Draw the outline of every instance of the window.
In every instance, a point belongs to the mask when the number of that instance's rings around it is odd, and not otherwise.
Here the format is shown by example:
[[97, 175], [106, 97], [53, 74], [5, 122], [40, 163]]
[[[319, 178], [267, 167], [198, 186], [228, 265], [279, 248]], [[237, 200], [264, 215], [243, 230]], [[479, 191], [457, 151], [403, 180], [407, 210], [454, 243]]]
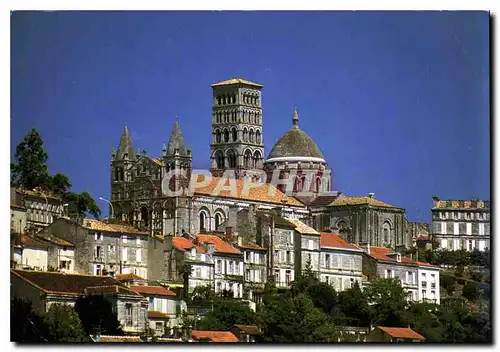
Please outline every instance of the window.
[[326, 254], [325, 259], [326, 268], [330, 268], [330, 254]]
[[127, 243], [128, 238], [127, 237], [126, 235], [123, 235], [122, 240], [123, 243]]
[[201, 278], [202, 276], [201, 272], [201, 268], [199, 267], [197, 267], [195, 271], [195, 273], [196, 277]]
[[96, 246], [95, 249], [95, 259], [97, 260], [102, 259], [103, 255], [102, 247], [100, 246]]
[[128, 248], [123, 248], [122, 251], [122, 260], [123, 262], [127, 262], [128, 258]]
[[422, 281], [422, 287], [426, 288], [427, 286], [427, 281]]
[[97, 263], [94, 267], [94, 275], [101, 276], [102, 274], [102, 265], [98, 264]]
[[99, 232], [96, 232], [94, 235], [95, 242], [96, 241], [103, 241], [103, 234]]
[[245, 274], [245, 280], [250, 281], [251, 281], [250, 278], [250, 269], [247, 268]]
[[392, 270], [388, 269], [386, 269], [385, 272], [385, 278], [391, 278], [392, 276]]
[[108, 253], [111, 254], [115, 254], [116, 251], [116, 247], [113, 245], [108, 245]]
[[125, 306], [125, 326], [131, 326], [133, 325], [132, 316], [133, 312], [133, 308], [132, 304], [128, 303]]
[[161, 322], [155, 322], [155, 329], [157, 334], [162, 334], [163, 332], [163, 323]]
[[275, 283], [278, 284], [279, 282], [280, 276], [280, 272], [279, 270], [275, 270], [274, 275]]
[[141, 240], [139, 236], [137, 236], [136, 239], [136, 245], [139, 245], [137, 246], [141, 245]]
[[426, 290], [422, 290], [422, 298], [426, 298]]
[[286, 262], [288, 263], [292, 263], [291, 257], [291, 253], [290, 251], [286, 251]]
[[286, 270], [285, 275], [285, 282], [287, 286], [290, 284], [291, 280], [291, 272], [290, 270]]
[[228, 270], [228, 274], [233, 274], [234, 268], [234, 263], [235, 262], [231, 261], [230, 260]]
[[142, 258], [141, 257], [142, 252], [141, 254], [141, 250], [139, 247], [136, 251], [136, 260], [137, 262], [141, 262]]
[[217, 264], [216, 271], [218, 273], [222, 273], [222, 262], [221, 260], [217, 260]]
[[274, 252], [274, 260], [275, 262], [279, 262], [279, 252], [280, 251], [276, 250]]
[[245, 251], [245, 259], [248, 263], [250, 260], [250, 253], [249, 251]]

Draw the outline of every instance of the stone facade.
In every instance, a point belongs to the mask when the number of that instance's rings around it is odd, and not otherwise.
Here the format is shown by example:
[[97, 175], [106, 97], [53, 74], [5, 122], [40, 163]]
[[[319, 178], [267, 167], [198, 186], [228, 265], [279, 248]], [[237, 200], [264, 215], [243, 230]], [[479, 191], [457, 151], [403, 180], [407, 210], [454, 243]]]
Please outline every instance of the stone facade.
[[437, 197], [434, 197], [432, 210], [432, 235], [433, 241], [437, 242], [439, 248], [451, 250], [455, 250], [464, 249], [468, 251], [476, 249], [483, 251], [491, 248], [490, 237], [491, 228], [490, 223], [491, 216], [490, 211], [490, 201], [470, 200], [471, 201], [455, 200], [441, 200]]

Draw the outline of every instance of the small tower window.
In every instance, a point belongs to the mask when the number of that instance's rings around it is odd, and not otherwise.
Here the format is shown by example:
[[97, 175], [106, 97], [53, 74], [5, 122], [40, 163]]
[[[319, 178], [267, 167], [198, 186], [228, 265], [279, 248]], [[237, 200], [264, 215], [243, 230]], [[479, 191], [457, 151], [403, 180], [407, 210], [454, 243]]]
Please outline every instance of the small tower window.
[[260, 130], [256, 130], [256, 141], [259, 145], [261, 142], [261, 134]]
[[225, 143], [229, 142], [229, 132], [226, 128], [224, 131], [224, 142], [227, 142]]
[[250, 136], [250, 142], [253, 143], [254, 143], [254, 133], [253, 129], [250, 129], [249, 138]]
[[232, 140], [233, 142], [237, 141], [237, 132], [236, 128], [233, 127], [232, 130]]
[[229, 168], [235, 168], [236, 166], [236, 156], [233, 150], [229, 150], [227, 153], [228, 163]]
[[221, 141], [221, 134], [220, 130], [216, 130], [216, 143], [220, 143]]
[[217, 96], [217, 104], [220, 105], [221, 105], [221, 97], [219, 96]]
[[224, 157], [221, 151], [217, 151], [215, 155], [216, 167], [218, 169], [223, 169], [224, 167]]
[[248, 132], [247, 128], [244, 128], [243, 133], [243, 139], [246, 143], [248, 140]]

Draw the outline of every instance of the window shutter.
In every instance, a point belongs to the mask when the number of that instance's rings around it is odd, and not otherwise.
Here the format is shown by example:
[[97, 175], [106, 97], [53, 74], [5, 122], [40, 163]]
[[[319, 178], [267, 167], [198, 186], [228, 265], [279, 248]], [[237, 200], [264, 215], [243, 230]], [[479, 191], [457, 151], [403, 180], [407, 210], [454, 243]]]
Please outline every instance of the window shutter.
[[122, 261], [126, 262], [128, 258], [127, 251], [128, 248], [124, 247], [126, 248], [123, 248], [122, 253]]
[[139, 247], [136, 251], [136, 260], [137, 262], [141, 262], [141, 250]]

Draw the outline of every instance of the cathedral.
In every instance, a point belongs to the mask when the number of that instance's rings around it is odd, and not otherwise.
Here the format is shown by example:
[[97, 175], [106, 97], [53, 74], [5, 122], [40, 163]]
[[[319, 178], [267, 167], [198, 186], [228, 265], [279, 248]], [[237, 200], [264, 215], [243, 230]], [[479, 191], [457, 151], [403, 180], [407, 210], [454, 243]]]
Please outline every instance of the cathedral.
[[[168, 145], [164, 145], [159, 156], [151, 156], [134, 149], [129, 129], [125, 126], [117, 149], [112, 150], [110, 170], [111, 176], [111, 216], [114, 221], [124, 222], [155, 235], [178, 235], [183, 232], [194, 233], [225, 232], [229, 227], [238, 232], [238, 213], [278, 208], [282, 216], [292, 219], [300, 219], [320, 231], [338, 230], [353, 242], [376, 245], [405, 246], [411, 245], [411, 240], [405, 236], [404, 221], [404, 210], [374, 199], [374, 194], [367, 197], [347, 197], [339, 192], [332, 192], [332, 172], [319, 147], [299, 126], [299, 115], [296, 109], [292, 113], [291, 126], [275, 144], [266, 159], [264, 153], [262, 95], [263, 85], [238, 78], [233, 78], [212, 85], [212, 135], [210, 147], [210, 173], [214, 176], [210, 184], [195, 190], [192, 194], [184, 193], [174, 196], [167, 196], [162, 188], [162, 180], [169, 172], [176, 171], [181, 175], [172, 180], [176, 186], [187, 187], [192, 174], [192, 151], [186, 146], [179, 123], [175, 121]], [[217, 179], [228, 172], [232, 173], [236, 179], [237, 194], [215, 193]], [[266, 182], [248, 193], [242, 192], [243, 182], [260, 177], [264, 174]]]

